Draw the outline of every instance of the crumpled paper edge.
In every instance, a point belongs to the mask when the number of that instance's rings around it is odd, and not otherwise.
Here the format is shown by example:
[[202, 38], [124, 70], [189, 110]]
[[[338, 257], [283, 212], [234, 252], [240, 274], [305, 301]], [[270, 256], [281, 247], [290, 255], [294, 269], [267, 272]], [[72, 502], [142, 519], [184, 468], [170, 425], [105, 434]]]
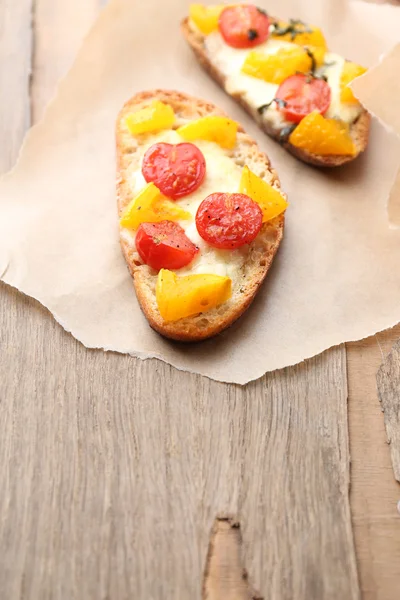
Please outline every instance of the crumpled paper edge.
[[382, 328], [378, 330], [372, 327], [370, 332], [361, 337], [356, 337], [337, 342], [333, 341], [330, 345], [319, 348], [316, 352], [308, 353], [302, 360], [298, 361], [290, 362], [286, 365], [267, 371], [263, 371], [254, 377], [240, 381], [235, 381], [224, 378], [220, 378], [204, 374], [195, 369], [190, 368], [177, 365], [163, 357], [157, 353], [151, 353], [137, 351], [129, 353], [124, 353], [114, 349], [103, 346], [94, 346], [86, 344], [80, 337], [74, 334], [59, 315], [44, 304], [34, 296], [26, 293], [18, 288], [4, 281], [8, 287], [12, 288], [22, 295], [31, 298], [37, 302], [50, 313], [50, 317], [54, 319], [63, 329], [67, 333], [79, 343], [86, 348], [90, 350], [96, 350], [118, 354], [122, 356], [127, 354], [133, 358], [138, 359], [143, 361], [151, 359], [155, 359], [182, 372], [187, 372], [194, 375], [205, 377], [211, 381], [241, 386], [242, 387], [259, 380], [271, 373], [282, 371], [288, 368], [300, 365], [334, 348], [337, 348], [344, 344], [356, 342], [366, 339], [378, 333], [390, 330], [398, 324], [398, 321], [388, 323]]

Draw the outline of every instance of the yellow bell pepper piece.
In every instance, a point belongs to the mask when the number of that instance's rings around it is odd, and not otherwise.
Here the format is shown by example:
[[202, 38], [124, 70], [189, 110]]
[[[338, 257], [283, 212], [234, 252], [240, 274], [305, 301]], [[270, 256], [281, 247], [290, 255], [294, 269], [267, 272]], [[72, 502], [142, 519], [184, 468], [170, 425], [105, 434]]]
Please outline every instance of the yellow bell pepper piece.
[[297, 72], [306, 73], [311, 69], [312, 61], [304, 48], [293, 46], [293, 48], [286, 48], [280, 49], [277, 53], [268, 55], [255, 51], [250, 51], [244, 62], [241, 70], [244, 73], [274, 84], [279, 84], [289, 77]]
[[247, 195], [248, 196], [259, 205], [263, 213], [263, 223], [271, 220], [285, 211], [288, 205], [286, 200], [281, 193], [254, 173], [246, 166], [243, 169], [239, 188], [239, 192]]
[[356, 78], [365, 73], [367, 69], [355, 63], [348, 61], [346, 61], [343, 68], [341, 76], [340, 84], [341, 90], [341, 102], [357, 103], [358, 102], [348, 84]]
[[186, 220], [191, 218], [191, 214], [179, 207], [176, 203], [169, 200], [164, 197], [154, 183], [148, 183], [128, 205], [124, 211], [120, 219], [120, 226], [134, 230], [138, 229], [139, 225], [144, 222], [159, 222], [165, 220], [175, 221], [180, 220]]
[[334, 119], [327, 119], [315, 111], [305, 117], [294, 130], [291, 134], [289, 138], [290, 143], [297, 147], [319, 155], [353, 155], [357, 152], [352, 139], [349, 133], [349, 127], [347, 123]]
[[158, 131], [171, 128], [175, 121], [175, 117], [174, 112], [171, 106], [155, 99], [150, 105], [133, 113], [128, 114], [126, 118], [126, 124], [131, 134], [136, 135], [145, 133]]
[[[326, 41], [322, 32], [319, 28], [293, 20], [294, 21], [288, 23], [283, 21], [277, 21], [278, 31], [277, 31], [271, 33], [270, 38], [292, 43], [303, 46], [316, 46], [324, 48], [326, 51], [327, 47]], [[279, 36], [279, 30], [284, 30], [285, 29], [289, 30], [284, 34]]]
[[178, 276], [176, 273], [162, 268], [159, 272], [156, 288], [156, 300], [161, 315], [165, 321], [170, 322], [205, 312], [225, 302], [230, 298], [232, 293], [231, 288], [232, 283], [230, 278], [222, 276], [210, 274], [197, 274], [185, 276]]
[[189, 17], [201, 32], [206, 36], [218, 28], [218, 23], [219, 17], [223, 9], [227, 7], [225, 5], [205, 6], [201, 4], [191, 4], [189, 10]]
[[181, 137], [187, 141], [202, 140], [212, 141], [217, 143], [223, 148], [232, 149], [236, 143], [238, 124], [234, 121], [228, 118], [219, 116], [207, 116], [191, 122], [178, 128], [177, 132]]

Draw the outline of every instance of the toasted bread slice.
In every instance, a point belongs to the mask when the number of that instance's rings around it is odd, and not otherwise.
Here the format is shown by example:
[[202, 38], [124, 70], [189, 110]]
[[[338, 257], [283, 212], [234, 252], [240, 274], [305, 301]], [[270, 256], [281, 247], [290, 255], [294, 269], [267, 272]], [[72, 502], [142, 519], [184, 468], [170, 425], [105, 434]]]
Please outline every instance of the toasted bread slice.
[[[242, 315], [252, 302], [268, 271], [282, 239], [284, 226], [284, 214], [264, 224], [257, 237], [249, 246], [245, 261], [240, 273], [240, 284], [233, 288], [231, 298], [223, 304], [209, 311], [174, 322], [165, 322], [161, 316], [157, 306], [155, 292], [158, 272], [143, 264], [136, 250], [133, 237], [127, 234], [126, 230], [121, 229], [120, 240], [123, 253], [134, 281], [135, 290], [142, 309], [152, 328], [167, 338], [183, 341], [199, 341], [215, 335], [228, 327]], [[117, 198], [119, 216], [133, 197], [128, 178], [132, 172], [140, 170], [140, 160], [138, 156], [141, 145], [141, 136], [133, 137], [128, 131], [124, 117], [129, 113], [144, 107], [155, 99], [171, 105], [177, 118], [174, 128], [178, 127], [189, 119], [195, 119], [210, 115], [226, 116], [214, 105], [176, 91], [156, 90], [139, 93], [126, 103], [118, 117], [116, 134], [117, 148]], [[280, 182], [266, 155], [259, 150], [255, 141], [246, 134], [239, 125], [236, 145], [231, 152], [232, 160], [240, 166], [247, 164], [249, 168], [280, 191]]]
[[[353, 140], [356, 150], [355, 155], [327, 155], [323, 156], [311, 153], [292, 145], [289, 141], [282, 142], [282, 146], [293, 155], [304, 162], [321, 167], [334, 167], [342, 165], [355, 159], [360, 153], [364, 151], [368, 143], [370, 120], [370, 115], [364, 108], [355, 122], [350, 125], [350, 134]], [[189, 25], [189, 19], [185, 18], [182, 22], [181, 27], [184, 36], [191, 47], [197, 58], [200, 63], [204, 68], [225, 91], [225, 77], [221, 71], [219, 71], [209, 58], [205, 49], [205, 36], [198, 31], [191, 29]], [[232, 96], [253, 118], [268, 135], [279, 142], [279, 131], [274, 130], [262, 117], [255, 108], [250, 105], [246, 100], [243, 94], [236, 94]]]

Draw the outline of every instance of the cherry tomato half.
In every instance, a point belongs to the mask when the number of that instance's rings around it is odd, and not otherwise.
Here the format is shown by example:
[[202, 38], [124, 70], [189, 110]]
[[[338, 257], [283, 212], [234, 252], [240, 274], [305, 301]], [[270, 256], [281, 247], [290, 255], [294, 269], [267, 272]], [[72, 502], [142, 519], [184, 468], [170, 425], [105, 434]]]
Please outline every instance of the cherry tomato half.
[[169, 269], [179, 269], [189, 264], [200, 250], [196, 247], [186, 235], [182, 227], [178, 223], [166, 220], [155, 223], [142, 223], [139, 227], [137, 231], [135, 242], [138, 253], [145, 264], [158, 271], [162, 268]]
[[316, 111], [323, 115], [328, 110], [331, 100], [331, 88], [325, 80], [316, 78], [306, 74], [297, 74], [289, 77], [281, 83], [277, 92], [276, 98], [284, 101], [284, 106], [277, 106], [286, 119], [293, 122], [298, 123], [311, 112]]
[[250, 48], [259, 45], [267, 40], [269, 33], [270, 22], [266, 12], [253, 5], [236, 5], [234, 6], [225, 8], [221, 13], [219, 19], [219, 30], [225, 42], [230, 46], [237, 48]]
[[196, 225], [199, 235], [212, 246], [222, 249], [234, 249], [253, 241], [261, 229], [263, 216], [260, 206], [245, 194], [213, 193], [204, 199], [197, 210], [196, 219]]
[[206, 162], [202, 153], [194, 144], [188, 143], [182, 143], [175, 145], [164, 143], [156, 143], [148, 149], [143, 158], [142, 169], [143, 176], [148, 183], [153, 182], [160, 190], [164, 195], [172, 199], [177, 199], [187, 195], [196, 190], [201, 184], [204, 178], [206, 169]]

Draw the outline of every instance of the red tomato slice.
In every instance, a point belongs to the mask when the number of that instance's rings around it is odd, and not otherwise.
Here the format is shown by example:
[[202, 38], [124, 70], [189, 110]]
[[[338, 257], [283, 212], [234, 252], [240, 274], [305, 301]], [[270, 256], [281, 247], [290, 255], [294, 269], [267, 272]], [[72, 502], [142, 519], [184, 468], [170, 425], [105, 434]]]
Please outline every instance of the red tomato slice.
[[202, 153], [194, 144], [188, 143], [182, 143], [175, 145], [164, 143], [156, 143], [148, 149], [144, 156], [142, 166], [142, 172], [145, 179], [148, 183], [153, 182], [160, 190], [164, 195], [172, 199], [177, 199], [187, 195], [196, 190], [201, 184], [204, 178], [206, 169], [206, 162]]
[[156, 223], [142, 223], [139, 227], [137, 231], [135, 242], [138, 253], [145, 264], [158, 271], [162, 268], [169, 269], [179, 269], [189, 264], [200, 250], [196, 247], [186, 235], [182, 227], [178, 224], [167, 220]]
[[266, 12], [253, 5], [238, 5], [225, 8], [220, 15], [219, 20], [219, 30], [225, 42], [229, 45], [235, 48], [250, 48], [259, 45], [267, 40], [269, 33], [270, 22]]
[[328, 110], [331, 100], [331, 90], [329, 85], [325, 80], [316, 78], [306, 74], [297, 74], [289, 77], [281, 83], [275, 97], [285, 102], [281, 107], [278, 103], [278, 108], [287, 120], [298, 123], [311, 112], [316, 111], [323, 115]]
[[245, 194], [214, 193], [205, 198], [198, 208], [196, 216], [196, 226], [201, 237], [212, 246], [222, 249], [234, 249], [253, 241], [261, 229], [263, 214], [258, 204]]

